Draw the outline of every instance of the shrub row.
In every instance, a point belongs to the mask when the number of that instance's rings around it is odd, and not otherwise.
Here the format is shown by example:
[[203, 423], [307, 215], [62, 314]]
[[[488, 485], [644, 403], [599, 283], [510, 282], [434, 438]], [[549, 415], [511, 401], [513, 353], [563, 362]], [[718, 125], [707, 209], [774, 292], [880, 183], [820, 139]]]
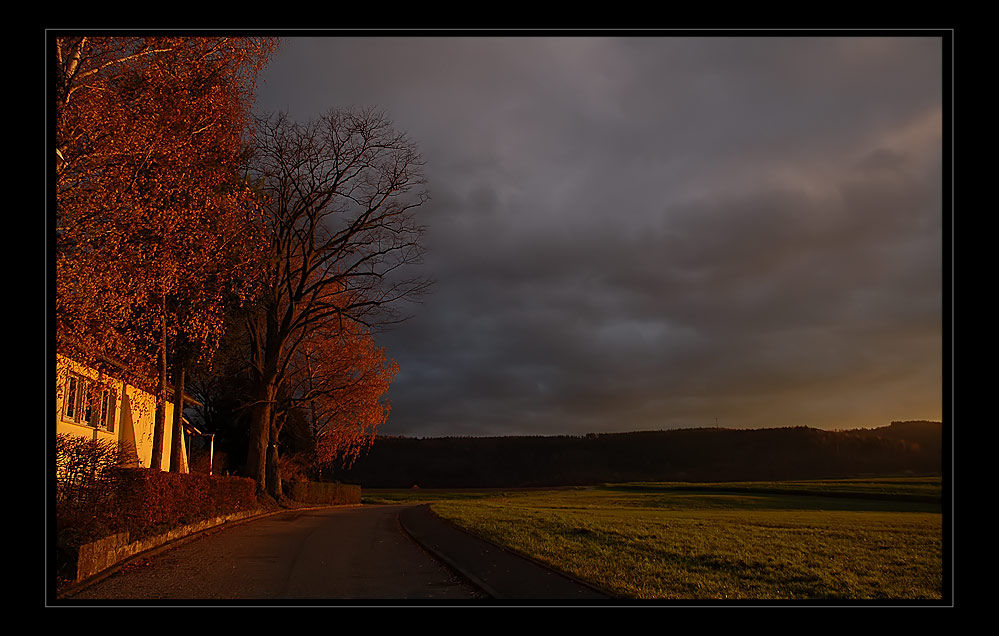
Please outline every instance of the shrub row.
[[154, 533], [164, 527], [170, 528], [212, 517], [253, 509], [258, 506], [255, 494], [255, 482], [251, 479], [239, 477], [215, 476], [193, 473], [186, 474], [165, 472], [154, 469], [117, 469], [116, 474], [116, 500], [119, 507], [117, 514], [121, 522], [134, 538]]
[[99, 484], [101, 491], [98, 495], [92, 487], [85, 496], [63, 497], [57, 503], [57, 521], [60, 543], [65, 546], [79, 545], [115, 533], [128, 532], [133, 540], [204, 519], [257, 508], [258, 504], [255, 494], [255, 482], [249, 478], [173, 473], [143, 468], [117, 468], [106, 472]]
[[287, 484], [287, 495], [294, 500], [307, 503], [327, 505], [346, 505], [361, 504], [361, 487], [357, 485], [352, 485], [337, 483], [294, 481]]

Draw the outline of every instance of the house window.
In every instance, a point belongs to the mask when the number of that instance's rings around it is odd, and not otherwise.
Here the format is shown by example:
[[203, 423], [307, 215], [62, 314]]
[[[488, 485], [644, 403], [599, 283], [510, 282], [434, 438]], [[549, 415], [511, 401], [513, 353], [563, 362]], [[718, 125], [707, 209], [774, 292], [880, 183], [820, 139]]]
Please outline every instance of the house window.
[[65, 395], [63, 418], [75, 421], [78, 409], [78, 396], [80, 380], [79, 376], [70, 376], [67, 381], [67, 387]]
[[115, 395], [111, 388], [79, 375], [74, 374], [67, 377], [62, 416], [62, 419], [112, 432], [114, 431], [115, 409], [116, 404]]

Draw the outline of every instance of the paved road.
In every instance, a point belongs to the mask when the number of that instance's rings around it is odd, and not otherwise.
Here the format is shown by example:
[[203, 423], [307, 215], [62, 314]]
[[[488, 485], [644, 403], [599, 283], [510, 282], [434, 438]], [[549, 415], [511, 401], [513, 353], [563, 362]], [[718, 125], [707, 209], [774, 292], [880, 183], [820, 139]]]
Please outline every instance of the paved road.
[[228, 599], [287, 600], [412, 599], [456, 600], [486, 598], [484, 594], [454, 574], [429, 555], [399, 527], [398, 514], [402, 506], [367, 506], [360, 507], [293, 511], [210, 532], [203, 537], [123, 568], [120, 572], [74, 594], [70, 599]]

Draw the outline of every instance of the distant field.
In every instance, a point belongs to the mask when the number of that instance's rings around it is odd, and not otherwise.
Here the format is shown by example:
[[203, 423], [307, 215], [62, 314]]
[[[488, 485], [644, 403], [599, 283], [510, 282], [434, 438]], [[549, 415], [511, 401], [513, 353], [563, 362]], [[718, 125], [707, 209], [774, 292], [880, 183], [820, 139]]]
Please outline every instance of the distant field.
[[627, 598], [693, 600], [697, 599], [858, 600], [942, 599], [943, 593], [943, 552], [940, 478], [896, 478], [855, 480], [703, 484], [671, 483], [610, 484], [600, 488], [535, 491], [395, 491], [366, 494], [365, 502], [431, 502], [434, 510], [454, 523]]

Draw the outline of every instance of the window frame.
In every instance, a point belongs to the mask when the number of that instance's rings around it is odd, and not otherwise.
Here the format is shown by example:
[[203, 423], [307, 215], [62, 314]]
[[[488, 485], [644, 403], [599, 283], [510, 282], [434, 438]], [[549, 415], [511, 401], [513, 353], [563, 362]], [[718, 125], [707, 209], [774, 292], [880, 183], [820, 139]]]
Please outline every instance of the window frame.
[[112, 387], [94, 380], [78, 373], [70, 373], [64, 384], [63, 403], [61, 409], [61, 420], [107, 432], [114, 432], [117, 409], [116, 393]]

